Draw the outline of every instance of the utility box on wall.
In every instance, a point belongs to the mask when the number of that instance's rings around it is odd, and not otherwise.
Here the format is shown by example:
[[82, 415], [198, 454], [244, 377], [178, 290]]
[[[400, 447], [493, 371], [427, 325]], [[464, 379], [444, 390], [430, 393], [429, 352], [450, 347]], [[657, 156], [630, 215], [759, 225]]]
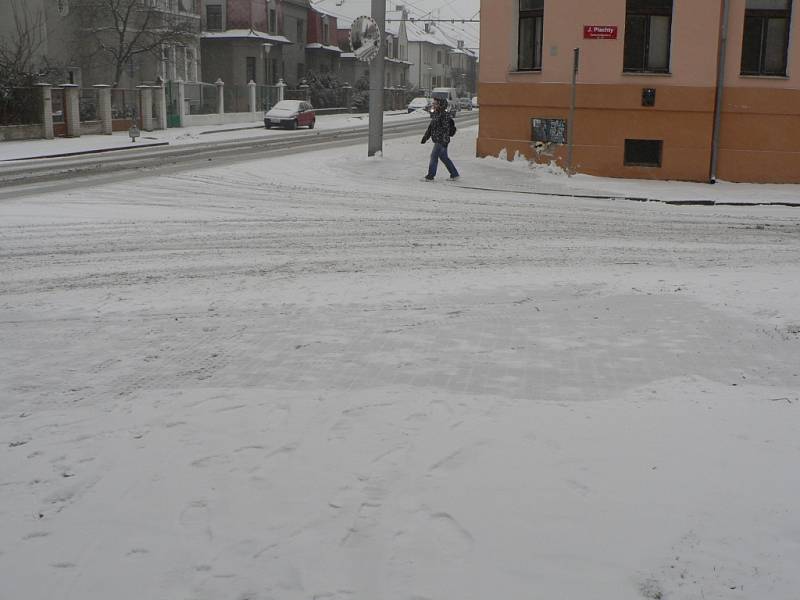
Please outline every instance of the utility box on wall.
[[642, 91], [642, 106], [647, 107], [651, 107], [655, 106], [656, 96], [656, 90], [653, 88], [644, 88]]

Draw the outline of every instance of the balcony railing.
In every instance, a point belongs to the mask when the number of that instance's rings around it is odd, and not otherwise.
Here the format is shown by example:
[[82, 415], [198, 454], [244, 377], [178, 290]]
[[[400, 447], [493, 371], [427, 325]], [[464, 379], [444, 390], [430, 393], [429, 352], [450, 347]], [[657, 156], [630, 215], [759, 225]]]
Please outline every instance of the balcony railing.
[[140, 0], [142, 7], [146, 9], [150, 8], [164, 12], [193, 16], [199, 18], [200, 14], [199, 10], [200, 0]]

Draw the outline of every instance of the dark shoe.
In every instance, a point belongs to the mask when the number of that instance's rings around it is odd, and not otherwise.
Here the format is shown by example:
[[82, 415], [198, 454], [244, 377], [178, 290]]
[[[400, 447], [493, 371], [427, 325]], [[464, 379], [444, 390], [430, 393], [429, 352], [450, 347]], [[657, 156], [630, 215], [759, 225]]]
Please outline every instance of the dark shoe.
[[429, 175], [426, 175], [424, 179], [427, 181], [434, 181], [434, 177]]
[[459, 175], [454, 175], [456, 176], [450, 176], [449, 179], [451, 181], [458, 181], [460, 177]]

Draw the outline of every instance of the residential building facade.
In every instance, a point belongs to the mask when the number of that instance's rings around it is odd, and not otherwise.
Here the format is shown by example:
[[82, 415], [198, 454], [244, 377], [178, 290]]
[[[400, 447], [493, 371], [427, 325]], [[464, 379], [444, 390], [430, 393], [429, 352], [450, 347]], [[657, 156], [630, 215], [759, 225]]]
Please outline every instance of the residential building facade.
[[[180, 77], [187, 79], [196, 78], [200, 70], [200, 0], [120, 0], [115, 10], [129, 17], [124, 20], [115, 15], [110, 5], [81, 0], [6, 0], [0, 3], [0, 37], [13, 36], [21, 18], [36, 26], [35, 45], [36, 64], [44, 74], [43, 78], [54, 84], [70, 83], [86, 87], [96, 84], [109, 84], [119, 87], [133, 87], [142, 83], [152, 83], [160, 77], [164, 79]], [[125, 56], [124, 61], [116, 62], [111, 53]]]
[[408, 55], [411, 63], [409, 77], [412, 86], [428, 92], [435, 87], [449, 87], [460, 88], [460, 93], [471, 96], [475, 89], [477, 57], [475, 52], [465, 47], [464, 41], [458, 38], [458, 32], [452, 31], [441, 24], [433, 22], [422, 23], [409, 21], [407, 25], [408, 31]]
[[270, 11], [271, 33], [286, 37], [291, 41], [291, 45], [283, 46], [279, 55], [271, 58], [275, 73], [291, 87], [298, 87], [301, 83], [307, 70], [307, 60], [306, 47], [308, 32], [308, 23], [310, 4], [309, 0], [270, 0]]
[[694, 0], [482, 0], [481, 10], [480, 126], [477, 151], [480, 156], [495, 155], [505, 149], [511, 157], [517, 152], [538, 161], [566, 163], [574, 48], [581, 50], [575, 94], [572, 167], [579, 172], [605, 176], [703, 181], [800, 182], [800, 0], [739, 0], [698, 2]]
[[328, 14], [322, 11], [309, 8], [307, 22], [308, 32], [305, 46], [306, 52], [306, 68], [318, 75], [337, 75], [340, 69], [340, 56], [342, 51], [338, 44], [337, 35], [338, 28], [336, 16]]
[[208, 82], [222, 80], [228, 85], [242, 86], [252, 81], [259, 84], [265, 84], [277, 81], [281, 74], [275, 65], [282, 62], [284, 47], [291, 45], [291, 41], [270, 26], [270, 3], [266, 0], [203, 0], [201, 50], [203, 59], [202, 80]]

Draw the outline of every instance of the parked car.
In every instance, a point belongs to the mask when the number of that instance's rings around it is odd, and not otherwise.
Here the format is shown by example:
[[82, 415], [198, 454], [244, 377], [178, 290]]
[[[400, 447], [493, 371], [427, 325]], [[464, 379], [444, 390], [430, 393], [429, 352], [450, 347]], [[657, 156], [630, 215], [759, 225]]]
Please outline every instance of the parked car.
[[472, 110], [472, 108], [473, 108], [471, 99], [466, 97], [463, 97], [458, 99], [458, 104], [460, 109], [468, 110]]
[[427, 112], [431, 112], [432, 101], [430, 98], [422, 97], [417, 97], [412, 100], [409, 104], [407, 108], [409, 113], [413, 112], [417, 110], [423, 110]]
[[479, 108], [479, 106], [478, 97], [476, 96], [472, 98], [472, 105], [474, 109]]
[[264, 123], [266, 128], [269, 129], [274, 126], [282, 126], [291, 129], [295, 129], [299, 126], [306, 126], [310, 129], [313, 129], [315, 125], [315, 112], [312, 105], [308, 102], [299, 100], [284, 100], [279, 102], [264, 114]]

